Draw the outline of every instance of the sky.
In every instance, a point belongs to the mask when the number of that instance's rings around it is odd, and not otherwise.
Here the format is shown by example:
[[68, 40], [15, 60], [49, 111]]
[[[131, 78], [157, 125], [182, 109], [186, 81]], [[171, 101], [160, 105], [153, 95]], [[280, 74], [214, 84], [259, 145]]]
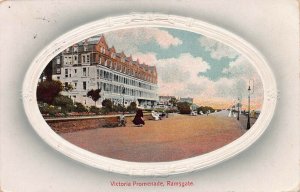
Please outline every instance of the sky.
[[248, 88], [249, 83], [253, 91], [251, 94], [251, 101], [252, 109], [258, 110], [261, 108], [263, 99], [263, 86], [259, 75], [253, 65], [242, 55], [232, 48], [222, 43], [199, 34], [187, 31], [168, 28], [143, 28], [124, 29], [108, 32], [104, 34], [109, 47], [114, 46], [117, 52], [123, 52], [127, 55], [132, 55], [133, 59], [138, 59], [146, 64], [156, 66], [158, 74], [159, 95], [182, 97], [190, 97], [194, 98], [194, 103], [203, 106], [211, 106], [215, 108], [228, 108], [234, 104], [240, 99], [244, 109], [247, 107], [248, 95]]

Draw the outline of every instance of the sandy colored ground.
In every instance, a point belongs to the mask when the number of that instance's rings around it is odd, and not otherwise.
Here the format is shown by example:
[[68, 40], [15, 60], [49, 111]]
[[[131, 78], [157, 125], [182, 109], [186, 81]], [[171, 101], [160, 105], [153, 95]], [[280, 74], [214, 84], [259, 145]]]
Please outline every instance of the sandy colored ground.
[[140, 162], [158, 162], [178, 160], [196, 156], [215, 150], [231, 142], [242, 135], [245, 131], [237, 120], [220, 115], [198, 116], [180, 115], [176, 114], [160, 121], [147, 120], [145, 126], [141, 127], [136, 127], [129, 121], [126, 127], [110, 128], [101, 128], [61, 134], [62, 137], [74, 144], [82, 148], [100, 155], [122, 160]]

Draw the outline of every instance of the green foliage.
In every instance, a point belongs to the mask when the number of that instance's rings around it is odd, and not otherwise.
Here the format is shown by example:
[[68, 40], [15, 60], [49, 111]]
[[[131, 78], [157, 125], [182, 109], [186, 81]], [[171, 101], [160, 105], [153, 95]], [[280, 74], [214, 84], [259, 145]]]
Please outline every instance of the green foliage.
[[61, 112], [61, 109], [57, 106], [50, 105], [46, 103], [39, 103], [39, 109], [42, 114], [48, 114], [53, 117], [56, 116], [54, 115]]
[[137, 108], [137, 104], [135, 102], [131, 102], [129, 106], [127, 107], [127, 111], [130, 112], [135, 112]]
[[104, 115], [108, 114], [108, 113], [112, 111], [104, 107], [103, 106], [100, 110], [100, 113]]
[[105, 109], [104, 110], [108, 111], [106, 112], [111, 112], [113, 108], [113, 104], [111, 100], [107, 99], [106, 99], [102, 101], [102, 106], [104, 107], [101, 107]]
[[191, 113], [191, 109], [190, 108], [191, 104], [187, 102], [179, 102], [177, 103], [177, 107], [178, 109], [180, 114], [189, 114]]
[[89, 110], [89, 112], [96, 113], [94, 114], [99, 115], [101, 111], [100, 108], [99, 108], [95, 106], [91, 106]]
[[173, 109], [168, 109], [164, 112], [169, 113], [175, 113], [179, 112], [178, 109], [175, 109], [171, 108]]
[[76, 102], [74, 108], [74, 112], [86, 112], [89, 110], [81, 103]]
[[40, 82], [37, 87], [37, 100], [40, 102], [44, 102], [50, 104], [52, 104], [54, 100], [55, 97], [59, 95], [59, 94], [63, 89], [63, 87], [60, 81], [46, 80], [47, 81]]
[[173, 105], [171, 106], [176, 106], [178, 101], [175, 97], [173, 97], [168, 101]]
[[206, 106], [202, 106], [198, 108], [197, 107], [197, 112], [199, 115], [201, 110], [205, 115], [208, 111], [211, 113], [215, 112], [215, 109], [211, 108], [213, 107]]
[[68, 92], [73, 90], [75, 88], [70, 84], [68, 84], [64, 86], [64, 90]]
[[61, 111], [64, 113], [72, 112], [74, 109], [73, 101], [69, 97], [61, 95], [54, 97], [53, 105], [61, 107]]
[[122, 106], [124, 105], [118, 104], [117, 105], [113, 105], [113, 111], [117, 112], [121, 112], [125, 111], [125, 107]]
[[90, 90], [87, 94], [88, 97], [92, 98], [92, 99], [95, 103], [96, 106], [96, 102], [102, 97], [100, 95], [101, 89], [92, 90], [94, 89]]

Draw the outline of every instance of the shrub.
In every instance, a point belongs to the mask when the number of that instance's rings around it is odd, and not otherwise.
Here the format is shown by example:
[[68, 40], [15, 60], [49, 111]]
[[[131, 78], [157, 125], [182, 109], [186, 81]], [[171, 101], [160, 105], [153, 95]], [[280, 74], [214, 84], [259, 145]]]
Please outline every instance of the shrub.
[[74, 108], [74, 112], [87, 112], [88, 110], [82, 103], [76, 102]]
[[111, 113], [111, 111], [104, 107], [103, 106], [100, 110], [100, 113], [105, 115], [109, 113], [110, 111]]
[[187, 102], [179, 102], [177, 103], [177, 107], [178, 109], [180, 114], [189, 114], [191, 113], [191, 109], [190, 108], [191, 104]]
[[59, 94], [63, 89], [62, 83], [60, 81], [46, 80], [47, 81], [40, 82], [37, 87], [37, 100], [41, 102], [46, 102], [44, 103], [52, 104], [54, 100], [55, 97], [59, 95]]
[[127, 107], [127, 111], [130, 112], [135, 112], [137, 108], [137, 104], [135, 102], [131, 102], [129, 106]]
[[105, 111], [110, 112], [112, 111], [113, 107], [112, 101], [108, 99], [106, 99], [102, 101], [102, 105], [103, 107], [101, 108], [105, 108]]
[[91, 106], [89, 110], [89, 112], [94, 113], [97, 115], [99, 115], [101, 111], [99, 110], [101, 109], [95, 106]]
[[42, 114], [48, 114], [53, 117], [58, 113], [62, 112], [61, 111], [61, 109], [59, 107], [47, 104], [48, 103], [41, 103], [43, 104], [39, 104], [39, 109]]
[[198, 108], [197, 107], [197, 112], [199, 115], [201, 110], [205, 115], [209, 110], [211, 113], [212, 113], [216, 110], [211, 107], [207, 106], [202, 106]]
[[72, 99], [69, 98], [69, 97], [61, 95], [54, 97], [54, 99], [53, 103], [56, 107], [57, 106], [61, 107], [61, 111], [64, 113], [72, 112], [73, 111], [75, 107], [74, 107]]
[[175, 113], [180, 112], [176, 109], [167, 109], [166, 112], [169, 113]]
[[172, 97], [169, 101], [169, 103], [173, 104], [171, 105], [173, 106], [177, 106], [178, 100], [174, 97]]
[[113, 111], [117, 112], [121, 112], [125, 111], [125, 107], [122, 106], [124, 105], [118, 104], [117, 105], [113, 105]]

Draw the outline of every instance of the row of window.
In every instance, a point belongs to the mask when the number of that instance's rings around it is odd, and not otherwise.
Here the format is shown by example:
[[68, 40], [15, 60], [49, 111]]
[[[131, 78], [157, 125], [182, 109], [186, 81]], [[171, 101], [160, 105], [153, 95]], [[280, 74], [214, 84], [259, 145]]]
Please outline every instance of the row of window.
[[[78, 46], [74, 46], [72, 51], [72, 47], [68, 47], [65, 51], [67, 53], [71, 53], [73, 50], [73, 53], [78, 53]], [[100, 48], [100, 53], [104, 54], [106, 53], [106, 49], [103, 47]], [[88, 51], [88, 46], [86, 45], [83, 46], [83, 51]], [[116, 55], [115, 53], [111, 53], [110, 57], [111, 56], [113, 58], [117, 57], [116, 56]]]
[[[100, 89], [105, 92], [126, 95], [140, 97], [152, 97], [150, 98], [156, 97], [156, 94], [144, 91], [137, 90], [130, 88], [128, 88], [123, 86], [113, 85], [108, 83], [98, 82], [97, 83], [97, 88]], [[82, 83], [82, 90], [87, 90], [87, 83], [88, 82], [84, 81]], [[72, 85], [74, 90], [77, 90], [78, 83], [76, 82], [75, 82], [70, 85]], [[69, 83], [70, 82], [65, 82], [63, 86], [68, 87]]]
[[[82, 72], [81, 76], [84, 77], [89, 76], [89, 68], [84, 67], [82, 68]], [[66, 68], [65, 71], [65, 75], [64, 73], [65, 78], [72, 77], [72, 69], [68, 68], [70, 69]], [[78, 71], [75, 67], [74, 71], [74, 75], [76, 75]]]
[[[110, 99], [115, 105], [118, 104], [122, 104], [122, 100], [114, 98], [107, 98]], [[74, 101], [76, 101], [77, 96], [75, 95], [68, 95], [68, 97]], [[132, 102], [134, 102], [134, 100], [124, 100], [124, 104], [126, 105]], [[86, 99], [84, 99], [84, 104], [87, 104]], [[86, 98], [87, 97], [86, 95], [82, 95], [82, 97]], [[104, 101], [106, 98], [103, 98]]]
[[[66, 53], [70, 53], [72, 51], [75, 53], [79, 52], [78, 51], [78, 46], [74, 46], [73, 49], [74, 50], [70, 50], [73, 48], [69, 47], [65, 50]], [[86, 45], [84, 45], [83, 48], [84, 51], [87, 51], [88, 50], [88, 46]]]
[[[77, 64], [79, 63], [78, 60], [78, 55], [70, 55], [68, 56], [64, 56], [64, 59], [63, 60], [65, 65]], [[82, 54], [81, 56], [81, 60], [83, 64], [89, 64], [90, 62], [90, 54]], [[59, 65], [60, 63], [60, 58], [58, 57], [56, 61], [56, 64]]]
[[[100, 79], [104, 79], [110, 81], [112, 81], [120, 83], [137, 87], [150, 90], [155, 90], [155, 87], [145, 83], [141, 82], [137, 80], [134, 80], [130, 78], [125, 77], [121, 75], [114, 74], [105, 70], [97, 69], [97, 77], [100, 77]], [[70, 78], [72, 77], [72, 73], [75, 77], [77, 75], [78, 71], [78, 69], [77, 68], [71, 69], [73, 68], [65, 68], [64, 73], [64, 77], [66, 78]], [[82, 73], [78, 75], [85, 77], [90, 76], [90, 72], [89, 67], [82, 67]], [[73, 73], [72, 72], [73, 69]]]
[[[147, 72], [136, 70], [130, 69], [125, 66], [121, 64], [116, 62], [112, 62], [112, 61], [108, 59], [109, 60], [105, 60], [104, 65], [105, 66], [109, 68], [111, 68], [115, 70], [138, 78], [144, 80], [152, 82], [156, 81], [155, 80], [155, 78], [150, 74], [145, 73]], [[67, 56], [64, 56], [63, 58], [64, 62], [62, 62], [66, 65], [70, 65], [79, 64], [78, 59], [78, 55], [71, 55]], [[81, 57], [82, 64], [90, 64], [91, 59], [89, 53], [85, 54], [82, 54]], [[60, 65], [60, 57], [57, 57], [57, 59], [56, 64]], [[101, 62], [102, 58], [100, 56], [99, 60], [99, 64], [103, 63]]]
[[154, 90], [155, 88], [155, 87], [148, 84], [143, 83], [139, 81], [128, 78], [115, 74], [112, 73], [104, 70], [98, 69], [97, 70], [97, 77], [101, 77], [99, 78], [103, 79], [116, 82], [123, 83], [129, 85], [138, 87], [150, 90]]
[[156, 94], [144, 91], [137, 90], [130, 88], [128, 88], [123, 86], [108, 84], [110, 83], [97, 82], [97, 87], [105, 92], [109, 92], [112, 93], [128, 95], [132, 96], [141, 97], [150, 97], [152, 98], [156, 96]]

